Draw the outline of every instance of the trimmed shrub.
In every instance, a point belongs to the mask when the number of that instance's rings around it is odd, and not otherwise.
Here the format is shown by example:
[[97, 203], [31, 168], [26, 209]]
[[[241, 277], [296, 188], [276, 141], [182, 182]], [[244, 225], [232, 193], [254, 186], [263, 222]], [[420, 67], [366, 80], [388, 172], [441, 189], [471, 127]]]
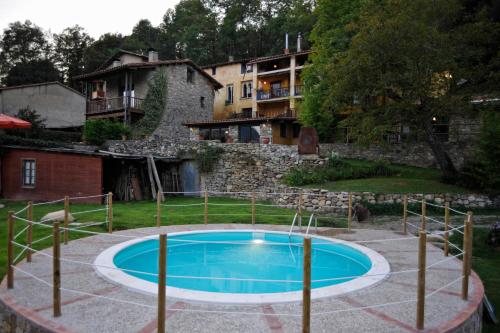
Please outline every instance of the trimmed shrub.
[[90, 144], [101, 145], [107, 140], [116, 140], [121, 139], [122, 135], [129, 135], [131, 131], [127, 127], [120, 122], [111, 121], [107, 120], [86, 120], [84, 128], [84, 140]]

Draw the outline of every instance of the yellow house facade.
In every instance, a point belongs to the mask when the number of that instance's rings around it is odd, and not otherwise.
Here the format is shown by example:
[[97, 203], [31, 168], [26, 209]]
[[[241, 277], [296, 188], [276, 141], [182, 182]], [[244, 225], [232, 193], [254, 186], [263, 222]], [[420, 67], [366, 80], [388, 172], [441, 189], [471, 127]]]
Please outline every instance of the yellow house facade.
[[283, 144], [297, 144], [301, 125], [297, 121], [299, 110], [298, 105], [302, 97], [302, 87], [300, 75], [303, 68], [311, 51], [300, 51], [291, 53], [286, 50], [283, 54], [251, 59], [246, 59], [211, 65], [202, 68], [210, 75], [224, 86], [216, 92], [214, 100], [214, 111], [213, 122], [195, 122], [184, 124], [191, 128], [193, 139], [204, 140], [219, 140], [227, 142], [253, 142]]

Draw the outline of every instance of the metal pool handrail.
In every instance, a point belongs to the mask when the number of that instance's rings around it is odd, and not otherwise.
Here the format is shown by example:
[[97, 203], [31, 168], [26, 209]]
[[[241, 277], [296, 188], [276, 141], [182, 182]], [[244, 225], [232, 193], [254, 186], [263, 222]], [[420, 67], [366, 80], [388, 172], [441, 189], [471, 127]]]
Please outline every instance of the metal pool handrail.
[[297, 219], [298, 214], [297, 212], [294, 216], [291, 227], [289, 232], [289, 236], [290, 238], [293, 231], [293, 228]]
[[305, 235], [306, 234], [307, 235], [309, 231], [311, 224], [313, 220], [313, 218], [314, 218], [315, 221], [316, 232], [317, 230], [317, 218], [315, 218], [314, 217], [314, 215], [315, 214], [311, 214], [306, 231]]

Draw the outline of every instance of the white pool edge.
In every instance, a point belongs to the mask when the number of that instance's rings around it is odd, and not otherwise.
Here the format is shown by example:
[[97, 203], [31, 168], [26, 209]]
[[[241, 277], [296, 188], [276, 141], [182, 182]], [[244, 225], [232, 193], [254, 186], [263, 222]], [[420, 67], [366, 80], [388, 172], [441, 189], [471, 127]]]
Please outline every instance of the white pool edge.
[[[346, 282], [330, 286], [311, 289], [311, 298], [316, 299], [337, 296], [374, 285], [386, 278], [390, 271], [390, 266], [386, 259], [379, 253], [367, 247], [347, 241], [322, 236], [308, 235], [312, 238], [321, 239], [349, 246], [365, 254], [372, 262], [372, 268], [362, 276]], [[167, 286], [166, 293], [169, 297], [178, 298], [193, 301], [216, 303], [241, 304], [255, 304], [276, 303], [297, 302], [302, 300], [302, 291], [253, 294], [212, 292], [200, 291]], [[128, 289], [148, 294], [156, 295], [158, 290], [158, 284], [135, 277], [124, 272], [115, 265], [113, 259], [118, 252], [131, 245], [150, 239], [158, 238], [158, 234], [134, 239], [113, 245], [99, 254], [94, 261], [95, 269], [98, 275], [105, 279], [123, 286]], [[237, 229], [233, 230], [219, 229], [203, 230], [167, 233], [170, 236], [189, 234], [225, 232], [258, 232], [284, 234], [288, 235], [288, 232], [253, 229]], [[294, 236], [304, 237], [304, 234], [293, 233]]]

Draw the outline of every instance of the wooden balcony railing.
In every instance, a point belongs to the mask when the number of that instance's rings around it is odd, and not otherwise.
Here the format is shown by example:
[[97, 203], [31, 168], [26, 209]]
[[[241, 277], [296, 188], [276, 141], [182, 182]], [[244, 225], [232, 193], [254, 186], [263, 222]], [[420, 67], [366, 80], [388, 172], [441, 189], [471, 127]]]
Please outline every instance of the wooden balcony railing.
[[285, 117], [296, 118], [297, 114], [295, 110], [291, 109], [289, 109], [285, 111], [281, 110], [274, 110], [258, 111], [257, 114], [257, 118], [266, 118]]
[[91, 100], [87, 102], [87, 114], [111, 112], [122, 110], [126, 108], [131, 109], [142, 110], [142, 105], [143, 99], [135, 97], [125, 97], [121, 97], [107, 98]]

